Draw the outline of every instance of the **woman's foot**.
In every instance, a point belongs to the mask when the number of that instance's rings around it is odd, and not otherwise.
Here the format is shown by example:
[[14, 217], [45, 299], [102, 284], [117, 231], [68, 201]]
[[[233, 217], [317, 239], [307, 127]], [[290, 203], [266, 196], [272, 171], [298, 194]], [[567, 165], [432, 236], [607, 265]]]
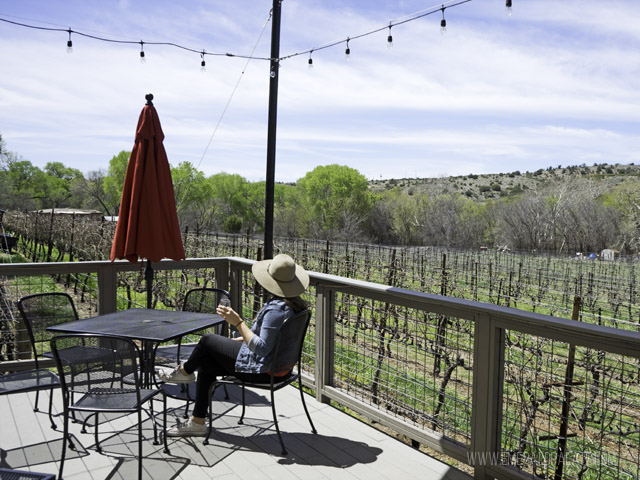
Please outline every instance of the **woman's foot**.
[[167, 437], [200, 437], [205, 436], [207, 432], [207, 428], [205, 424], [201, 424], [190, 421], [184, 424], [173, 427], [166, 432]]
[[196, 379], [195, 373], [188, 374], [184, 370], [181, 365], [168, 374], [164, 373], [159, 376], [160, 381], [165, 383], [182, 384], [194, 382]]

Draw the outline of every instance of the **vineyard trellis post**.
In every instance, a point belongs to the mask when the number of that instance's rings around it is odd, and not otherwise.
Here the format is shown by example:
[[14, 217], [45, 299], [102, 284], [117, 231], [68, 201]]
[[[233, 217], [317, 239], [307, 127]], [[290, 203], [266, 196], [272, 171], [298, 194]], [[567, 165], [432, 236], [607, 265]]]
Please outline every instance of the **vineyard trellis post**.
[[[567, 439], [569, 435], [568, 430], [571, 397], [572, 397], [572, 385], [583, 384], [579, 382], [574, 383], [574, 375], [575, 353], [576, 348], [574, 344], [570, 344], [568, 354], [564, 386], [564, 392], [562, 404], [561, 423], [558, 438], [556, 461], [555, 480], [562, 480], [564, 466], [566, 453]], [[572, 314], [572, 320], [579, 321], [581, 305], [581, 297], [577, 296], [574, 299]]]

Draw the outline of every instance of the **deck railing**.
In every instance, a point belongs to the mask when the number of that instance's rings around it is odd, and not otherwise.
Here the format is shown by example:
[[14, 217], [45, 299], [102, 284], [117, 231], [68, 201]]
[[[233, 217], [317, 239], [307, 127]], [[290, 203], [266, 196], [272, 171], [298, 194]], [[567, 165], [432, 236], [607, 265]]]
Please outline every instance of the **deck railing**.
[[[332, 401], [420, 443], [473, 467], [475, 478], [631, 479], [640, 477], [640, 333], [616, 329], [504, 307], [385, 286], [310, 271], [311, 283], [307, 298], [315, 310], [305, 349], [305, 381], [322, 403]], [[124, 262], [76, 262], [62, 263], [0, 265], [3, 320], [2, 369], [18, 369], [29, 365], [24, 341], [14, 304], [22, 295], [49, 290], [65, 290], [73, 295], [83, 317], [147, 304], [141, 265]], [[232, 306], [249, 319], [260, 309], [262, 295], [250, 274], [252, 260], [231, 257], [156, 262], [153, 298], [156, 308], [177, 308], [186, 290], [195, 286], [221, 286], [232, 291]]]

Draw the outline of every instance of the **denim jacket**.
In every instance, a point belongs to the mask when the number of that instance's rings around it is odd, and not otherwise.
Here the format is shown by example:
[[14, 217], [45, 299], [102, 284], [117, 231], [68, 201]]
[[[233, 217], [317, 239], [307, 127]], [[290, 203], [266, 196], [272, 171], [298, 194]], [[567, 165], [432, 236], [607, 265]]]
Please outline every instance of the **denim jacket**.
[[266, 303], [258, 314], [251, 327], [251, 330], [254, 334], [248, 343], [243, 343], [236, 359], [235, 369], [237, 372], [252, 373], [266, 373], [269, 368], [277, 341], [279, 332], [286, 318], [290, 317], [294, 314], [293, 310], [281, 299], [275, 299]]

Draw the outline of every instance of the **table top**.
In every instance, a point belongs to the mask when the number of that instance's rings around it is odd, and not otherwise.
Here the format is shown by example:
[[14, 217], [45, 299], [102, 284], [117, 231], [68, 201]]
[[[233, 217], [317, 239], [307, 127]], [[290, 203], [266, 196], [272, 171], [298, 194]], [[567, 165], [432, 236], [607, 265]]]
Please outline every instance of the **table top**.
[[212, 327], [223, 322], [223, 318], [217, 314], [207, 313], [201, 313], [167, 310], [143, 309], [129, 309], [47, 327], [48, 331], [59, 333], [78, 333], [114, 335], [129, 338], [160, 343], [179, 338], [187, 334]]

